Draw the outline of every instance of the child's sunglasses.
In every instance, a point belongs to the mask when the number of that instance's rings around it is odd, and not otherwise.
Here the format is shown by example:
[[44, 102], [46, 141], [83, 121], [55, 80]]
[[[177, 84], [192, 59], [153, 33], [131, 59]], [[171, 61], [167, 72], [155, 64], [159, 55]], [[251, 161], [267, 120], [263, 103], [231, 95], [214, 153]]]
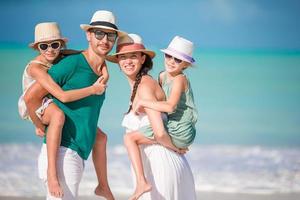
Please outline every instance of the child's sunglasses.
[[175, 63], [179, 64], [183, 61], [179, 59], [172, 56], [168, 54], [165, 54], [165, 58], [168, 59], [172, 59], [173, 58], [175, 62]]
[[39, 43], [38, 46], [39, 50], [44, 51], [45, 51], [50, 47], [55, 50], [59, 49], [61, 46], [61, 42], [59, 41], [53, 41], [55, 42], [47, 43]]

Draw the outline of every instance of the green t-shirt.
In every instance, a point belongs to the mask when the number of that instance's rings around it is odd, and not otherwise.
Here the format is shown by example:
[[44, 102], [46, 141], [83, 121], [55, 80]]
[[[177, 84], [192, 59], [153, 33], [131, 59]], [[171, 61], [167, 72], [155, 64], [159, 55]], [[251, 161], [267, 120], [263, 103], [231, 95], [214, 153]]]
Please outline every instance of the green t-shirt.
[[[94, 95], [69, 103], [63, 103], [53, 97], [55, 104], [65, 113], [65, 123], [62, 131], [61, 146], [69, 148], [77, 152], [83, 159], [87, 159], [93, 147], [96, 136], [96, 130], [101, 107], [105, 98], [105, 92], [101, 95]], [[52, 66], [48, 72], [57, 84], [61, 86], [64, 91], [83, 88], [91, 85], [99, 78], [93, 71], [82, 53], [74, 55], [71, 55], [64, 58], [58, 63]]]

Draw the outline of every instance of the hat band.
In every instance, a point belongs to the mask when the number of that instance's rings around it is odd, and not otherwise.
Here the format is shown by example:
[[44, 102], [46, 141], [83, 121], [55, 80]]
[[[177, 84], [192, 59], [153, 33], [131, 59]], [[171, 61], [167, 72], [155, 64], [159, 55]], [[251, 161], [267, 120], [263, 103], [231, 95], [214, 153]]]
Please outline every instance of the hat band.
[[117, 50], [116, 52], [118, 53], [128, 51], [144, 50], [145, 50], [145, 48], [143, 44], [133, 43], [135, 44], [129, 43], [125, 43], [121, 44], [117, 46]]
[[117, 26], [116, 25], [109, 22], [103, 21], [96, 21], [89, 24], [92, 26], [105, 26], [118, 30]]
[[62, 41], [63, 38], [61, 36], [57, 35], [53, 36], [43, 37], [37, 38], [36, 37], [35, 42], [42, 41], [53, 40], [57, 40], [61, 39]]
[[174, 49], [170, 47], [167, 48], [167, 49], [174, 52], [179, 55], [186, 59], [187, 60], [191, 63], [194, 63], [196, 61], [190, 56], [185, 54]]

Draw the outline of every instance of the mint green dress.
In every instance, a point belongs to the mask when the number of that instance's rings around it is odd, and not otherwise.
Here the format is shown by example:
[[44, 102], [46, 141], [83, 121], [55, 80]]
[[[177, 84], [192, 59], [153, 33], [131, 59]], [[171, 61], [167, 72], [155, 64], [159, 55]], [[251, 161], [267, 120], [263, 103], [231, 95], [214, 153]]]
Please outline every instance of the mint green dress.
[[[189, 146], [195, 139], [196, 131], [195, 125], [198, 117], [197, 110], [195, 106], [193, 94], [191, 86], [189, 80], [187, 79], [188, 83], [188, 87], [186, 91], [182, 93], [179, 101], [176, 108], [172, 113], [168, 113], [167, 130], [171, 138], [174, 145], [180, 148], [184, 148]], [[162, 80], [162, 87], [165, 93], [167, 100], [170, 96], [173, 84], [173, 81], [168, 81], [166, 72]], [[181, 75], [185, 76], [184, 74]]]

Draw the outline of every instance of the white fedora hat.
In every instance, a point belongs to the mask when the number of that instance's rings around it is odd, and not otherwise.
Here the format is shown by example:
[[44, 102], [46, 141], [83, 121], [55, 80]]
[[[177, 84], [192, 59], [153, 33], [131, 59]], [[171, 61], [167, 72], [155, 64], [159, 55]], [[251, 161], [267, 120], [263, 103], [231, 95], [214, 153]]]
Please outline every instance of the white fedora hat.
[[40, 23], [35, 26], [35, 40], [34, 42], [29, 44], [30, 47], [35, 48], [38, 43], [43, 42], [55, 40], [61, 40], [65, 42], [65, 43], [69, 40], [66, 38], [61, 36], [60, 28], [56, 22], [43, 22], [45, 23]]
[[117, 42], [116, 52], [115, 54], [106, 56], [106, 59], [111, 62], [117, 63], [118, 62], [117, 55], [129, 53], [140, 52], [142, 52], [146, 54], [152, 58], [155, 56], [155, 52], [150, 50], [146, 49], [143, 43], [142, 39], [139, 35], [130, 33], [132, 34], [125, 35], [119, 38]]
[[116, 25], [116, 22], [115, 17], [112, 12], [104, 10], [99, 10], [94, 13], [90, 22], [90, 24], [82, 24], [80, 25], [81, 29], [87, 31], [92, 28], [98, 28], [110, 30], [113, 30], [117, 32], [119, 37], [120, 36], [125, 35], [126, 33], [122, 31], [120, 31]]
[[195, 62], [194, 58], [192, 56], [194, 46], [192, 42], [186, 39], [179, 36], [175, 36], [172, 40], [169, 45], [166, 49], [161, 49], [161, 51], [174, 57], [192, 64], [193, 63]]

